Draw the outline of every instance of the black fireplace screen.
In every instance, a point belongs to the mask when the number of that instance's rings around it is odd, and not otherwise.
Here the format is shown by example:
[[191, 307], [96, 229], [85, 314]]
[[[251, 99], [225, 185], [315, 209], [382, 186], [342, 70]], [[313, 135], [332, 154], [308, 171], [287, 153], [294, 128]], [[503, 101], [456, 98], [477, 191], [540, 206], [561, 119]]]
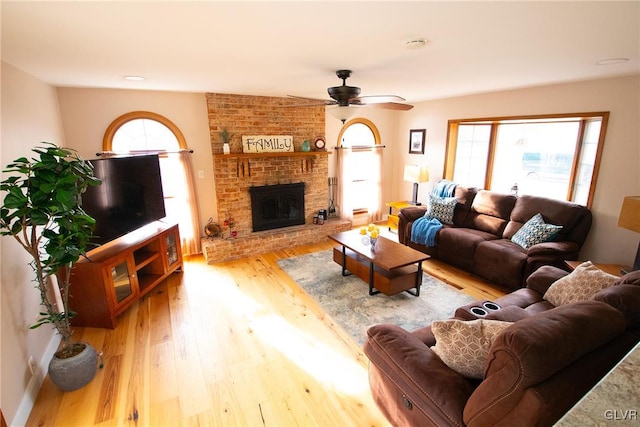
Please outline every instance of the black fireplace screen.
[[283, 184], [255, 187], [249, 188], [251, 199], [253, 232], [305, 224], [305, 208], [304, 201], [305, 183], [296, 183], [294, 184]]

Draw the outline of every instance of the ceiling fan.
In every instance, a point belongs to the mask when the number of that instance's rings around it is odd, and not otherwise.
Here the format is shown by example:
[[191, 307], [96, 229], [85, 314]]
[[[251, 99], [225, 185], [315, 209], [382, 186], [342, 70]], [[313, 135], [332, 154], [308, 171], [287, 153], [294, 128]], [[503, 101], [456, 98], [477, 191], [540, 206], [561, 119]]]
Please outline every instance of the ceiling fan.
[[359, 96], [361, 89], [358, 87], [346, 85], [346, 79], [350, 77], [352, 72], [351, 70], [337, 70], [336, 74], [338, 78], [342, 79], [342, 86], [328, 87], [327, 92], [332, 100], [323, 100], [312, 98], [301, 97], [290, 95], [289, 96], [295, 98], [316, 101], [315, 103], [304, 104], [309, 106], [316, 105], [337, 105], [341, 107], [356, 106], [366, 106], [396, 110], [401, 110], [405, 111], [413, 108], [413, 105], [401, 104], [405, 99], [401, 97], [392, 95], [366, 96]]

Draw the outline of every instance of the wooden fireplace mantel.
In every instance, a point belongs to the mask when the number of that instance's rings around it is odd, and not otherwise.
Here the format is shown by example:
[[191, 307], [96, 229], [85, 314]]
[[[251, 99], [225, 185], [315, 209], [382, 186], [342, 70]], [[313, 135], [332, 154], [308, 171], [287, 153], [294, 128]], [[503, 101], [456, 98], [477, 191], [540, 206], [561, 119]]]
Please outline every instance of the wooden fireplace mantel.
[[256, 162], [265, 161], [269, 161], [266, 159], [285, 158], [290, 158], [290, 161], [300, 159], [300, 165], [296, 169], [303, 173], [312, 173], [314, 170], [317, 156], [326, 156], [332, 152], [328, 151], [313, 151], [305, 152], [300, 151], [296, 152], [278, 152], [256, 153], [248, 153], [214, 154], [214, 161], [218, 161], [222, 162], [227, 160], [230, 174], [236, 176], [236, 178], [245, 178], [254, 176], [252, 169]]
[[221, 158], [236, 158], [245, 159], [254, 158], [277, 157], [302, 157], [306, 156], [327, 155], [331, 154], [331, 151], [311, 151], [307, 152], [297, 151], [292, 152], [274, 152], [252, 153], [242, 153], [220, 154], [213, 154], [214, 158], [218, 157]]

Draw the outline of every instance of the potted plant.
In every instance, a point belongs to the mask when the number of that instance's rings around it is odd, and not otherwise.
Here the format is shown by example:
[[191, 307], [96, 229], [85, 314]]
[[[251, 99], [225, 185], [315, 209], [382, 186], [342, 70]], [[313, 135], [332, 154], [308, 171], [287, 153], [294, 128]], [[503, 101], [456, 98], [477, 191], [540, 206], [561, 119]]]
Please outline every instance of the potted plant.
[[[14, 237], [32, 258], [30, 264], [35, 274], [34, 280], [41, 299], [42, 310], [38, 319], [31, 329], [51, 323], [61, 337], [61, 345], [49, 366], [50, 379], [62, 390], [67, 391], [82, 387], [95, 376], [97, 361], [97, 352], [86, 343], [73, 341], [70, 321], [74, 314], [69, 308], [71, 270], [75, 262], [84, 255], [91, 242], [95, 220], [84, 212], [81, 206], [81, 195], [88, 186], [100, 185], [100, 180], [94, 176], [92, 164], [80, 158], [75, 151], [44, 142], [44, 146], [31, 149], [37, 154], [36, 158], [21, 157], [6, 166], [4, 172], [10, 175], [1, 182], [0, 189], [5, 192], [3, 204], [0, 210], [0, 235]], [[72, 378], [73, 374], [85, 374], [88, 378]]]
[[220, 137], [223, 143], [223, 153], [226, 154], [230, 154], [230, 148], [229, 143], [231, 140], [235, 135], [236, 134], [229, 133], [227, 129], [223, 127], [223, 130], [219, 132]]

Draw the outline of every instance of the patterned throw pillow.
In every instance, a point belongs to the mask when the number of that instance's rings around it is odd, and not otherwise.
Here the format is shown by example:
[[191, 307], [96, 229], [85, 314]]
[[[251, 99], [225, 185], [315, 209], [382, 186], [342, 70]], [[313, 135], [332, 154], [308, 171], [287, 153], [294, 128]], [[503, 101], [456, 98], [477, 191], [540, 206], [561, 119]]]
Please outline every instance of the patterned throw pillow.
[[569, 304], [574, 302], [588, 300], [595, 296], [599, 291], [612, 285], [619, 277], [604, 272], [598, 268], [589, 261], [586, 261], [575, 268], [573, 272], [555, 281], [546, 291], [543, 298], [555, 306]]
[[545, 223], [541, 214], [537, 213], [522, 226], [514, 235], [511, 240], [515, 243], [526, 249], [536, 244], [552, 240], [562, 228], [562, 226], [554, 225]]
[[453, 223], [454, 210], [458, 200], [454, 197], [444, 198], [429, 194], [429, 202], [427, 211], [424, 216], [437, 219], [442, 223], [452, 225]]
[[478, 319], [470, 321], [464, 321], [456, 319], [445, 320], [432, 322], [431, 329], [436, 339], [436, 345], [431, 348], [442, 360], [448, 367], [466, 377], [482, 379], [484, 372], [484, 367], [493, 339], [513, 323], [494, 320]]

